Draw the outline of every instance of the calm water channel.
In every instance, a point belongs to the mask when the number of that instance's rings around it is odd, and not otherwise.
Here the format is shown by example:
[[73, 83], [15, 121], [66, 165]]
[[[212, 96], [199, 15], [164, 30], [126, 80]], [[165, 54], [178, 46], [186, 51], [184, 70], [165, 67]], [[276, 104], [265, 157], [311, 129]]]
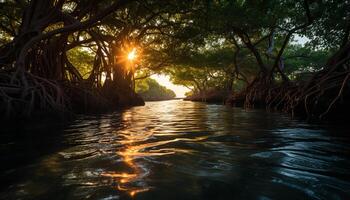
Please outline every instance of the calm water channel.
[[280, 199], [350, 199], [350, 130], [337, 125], [317, 125], [291, 119], [287, 116], [279, 113], [270, 113], [260, 110], [245, 111], [239, 108], [230, 108], [225, 106], [172, 100], [173, 101], [149, 102], [143, 107], [136, 107], [112, 114], [97, 116], [82, 116], [70, 124], [63, 126], [52, 124], [41, 124], [29, 127], [21, 126], [1, 129], [0, 156], [0, 199], [96, 199], [103, 200], [126, 199], [168, 200], [175, 199], [255, 199], [259, 200]]

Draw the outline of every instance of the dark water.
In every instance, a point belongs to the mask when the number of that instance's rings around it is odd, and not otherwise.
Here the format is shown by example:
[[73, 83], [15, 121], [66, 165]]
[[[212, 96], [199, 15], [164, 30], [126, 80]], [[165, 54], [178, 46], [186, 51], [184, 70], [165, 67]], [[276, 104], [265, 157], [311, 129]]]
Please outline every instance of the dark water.
[[95, 117], [82, 117], [65, 127], [44, 124], [29, 128], [19, 126], [14, 130], [2, 130], [1, 139], [0, 181], [1, 185], [0, 199], [98, 199], [103, 200], [126, 199], [256, 199], [260, 200], [277, 199], [350, 199], [350, 135], [350, 131], [339, 126], [311, 125], [301, 121], [292, 120], [286, 115], [255, 110], [249, 111], [217, 105], [211, 105], [175, 100], [173, 101], [151, 102], [142, 107], [131, 108], [123, 112]]

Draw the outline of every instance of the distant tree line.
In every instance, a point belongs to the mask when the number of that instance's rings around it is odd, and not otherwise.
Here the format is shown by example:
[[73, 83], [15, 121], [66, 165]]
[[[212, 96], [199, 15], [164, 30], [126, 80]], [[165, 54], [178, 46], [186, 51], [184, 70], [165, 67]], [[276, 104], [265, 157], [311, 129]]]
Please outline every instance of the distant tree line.
[[172, 99], [176, 97], [176, 95], [173, 90], [168, 89], [164, 86], [160, 85], [157, 81], [151, 78], [147, 78], [136, 82], [136, 91], [144, 100], [149, 101], [168, 100]]

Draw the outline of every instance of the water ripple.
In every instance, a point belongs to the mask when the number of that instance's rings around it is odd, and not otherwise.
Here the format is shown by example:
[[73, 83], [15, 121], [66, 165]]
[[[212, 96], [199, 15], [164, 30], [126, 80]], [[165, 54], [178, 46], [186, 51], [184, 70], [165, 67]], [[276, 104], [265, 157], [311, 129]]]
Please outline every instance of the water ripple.
[[[0, 195], [0, 199], [126, 199], [134, 198], [139, 199], [350, 199], [350, 141], [345, 128], [316, 125], [309, 125], [301, 121], [291, 119], [287, 116], [277, 113], [268, 113], [258, 110], [244, 110], [217, 105], [178, 101], [165, 101], [161, 102], [149, 102], [143, 107], [136, 107], [121, 112], [98, 116], [83, 116], [61, 131], [62, 138], [53, 141], [60, 141], [62, 146], [35, 158], [32, 162], [1, 173], [1, 177], [8, 184]], [[24, 158], [36, 153], [36, 147], [32, 147], [33, 140], [16, 143], [7, 138], [1, 146], [5, 152], [12, 152], [20, 158]]]

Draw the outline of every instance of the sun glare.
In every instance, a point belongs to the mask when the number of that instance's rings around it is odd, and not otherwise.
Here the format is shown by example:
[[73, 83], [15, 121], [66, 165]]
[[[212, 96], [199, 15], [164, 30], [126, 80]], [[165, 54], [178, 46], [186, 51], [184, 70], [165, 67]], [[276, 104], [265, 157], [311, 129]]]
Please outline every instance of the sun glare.
[[129, 52], [127, 58], [129, 59], [127, 60], [133, 61], [136, 57], [136, 50], [137, 49], [133, 48], [132, 51]]

